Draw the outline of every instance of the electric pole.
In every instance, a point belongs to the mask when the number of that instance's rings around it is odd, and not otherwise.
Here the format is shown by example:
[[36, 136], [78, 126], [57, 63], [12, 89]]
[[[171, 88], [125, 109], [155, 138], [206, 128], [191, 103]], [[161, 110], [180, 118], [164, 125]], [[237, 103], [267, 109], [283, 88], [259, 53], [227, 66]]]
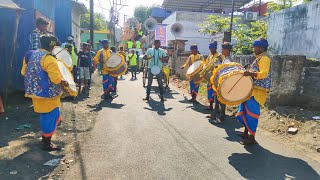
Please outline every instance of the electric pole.
[[93, 49], [94, 47], [94, 0], [90, 0], [90, 42], [92, 46]]
[[[128, 6], [123, 4], [122, 4], [121, 0], [119, 0], [121, 2], [119, 3], [118, 4], [118, 0], [114, 0], [113, 1], [113, 5], [111, 9], [112, 11], [111, 18], [113, 33], [113, 38], [114, 46], [116, 46], [116, 25], [117, 25], [119, 21], [118, 17], [118, 13], [124, 6]], [[118, 6], [120, 6], [120, 7], [118, 10]]]

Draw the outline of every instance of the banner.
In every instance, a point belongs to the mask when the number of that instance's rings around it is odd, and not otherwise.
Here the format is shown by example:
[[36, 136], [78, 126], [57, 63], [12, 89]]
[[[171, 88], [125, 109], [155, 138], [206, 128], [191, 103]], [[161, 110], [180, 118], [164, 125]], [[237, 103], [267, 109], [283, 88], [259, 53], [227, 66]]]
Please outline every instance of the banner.
[[165, 24], [157, 24], [157, 26], [155, 32], [155, 40], [160, 40], [161, 42], [161, 46], [167, 46], [166, 26]]

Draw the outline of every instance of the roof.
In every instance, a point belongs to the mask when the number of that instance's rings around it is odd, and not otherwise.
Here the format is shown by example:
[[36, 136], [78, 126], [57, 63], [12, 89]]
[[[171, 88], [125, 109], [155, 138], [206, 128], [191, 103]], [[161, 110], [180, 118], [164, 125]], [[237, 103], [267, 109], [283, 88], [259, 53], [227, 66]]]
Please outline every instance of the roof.
[[[231, 9], [232, 7], [232, 0], [196, 0], [198, 1], [192, 0], [164, 0], [162, 7], [169, 9], [183, 11], [198, 11], [202, 12], [209, 11], [218, 11], [222, 9]], [[235, 9], [237, 9], [243, 6], [252, 0], [234, 0]]]
[[88, 10], [84, 4], [74, 0], [72, 0], [72, 5], [78, 8], [81, 12], [82, 13], [84, 14], [89, 12], [88, 11]]
[[21, 8], [17, 5], [11, 0], [0, 0], [0, 8], [4, 8], [18, 10], [24, 10]]

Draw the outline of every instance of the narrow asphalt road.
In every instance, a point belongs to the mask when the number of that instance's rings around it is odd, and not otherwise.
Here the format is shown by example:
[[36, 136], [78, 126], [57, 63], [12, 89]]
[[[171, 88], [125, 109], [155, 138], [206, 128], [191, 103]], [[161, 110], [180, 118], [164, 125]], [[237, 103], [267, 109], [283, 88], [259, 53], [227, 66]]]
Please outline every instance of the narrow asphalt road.
[[[91, 179], [95, 180], [120, 179], [138, 180], [145, 179], [244, 179], [266, 179], [270, 180], [297, 179], [309, 180], [320, 179], [320, 164], [307, 158], [300, 154], [274, 141], [258, 132], [257, 137], [259, 145], [245, 147], [238, 143], [239, 139], [236, 134], [241, 126], [230, 116], [224, 125], [213, 125], [209, 123], [202, 111], [203, 107], [190, 105], [184, 96], [172, 90], [166, 94], [167, 101], [163, 104], [156, 93], [152, 92], [152, 100], [148, 103], [141, 100], [145, 95], [145, 90], [142, 86], [141, 75], [137, 81], [130, 81], [128, 75], [125, 80], [118, 82], [118, 97], [111, 101], [103, 101], [94, 110], [100, 111], [94, 128], [80, 147], [79, 154], [79, 161], [65, 174], [64, 179]], [[155, 80], [153, 86], [158, 85]]]

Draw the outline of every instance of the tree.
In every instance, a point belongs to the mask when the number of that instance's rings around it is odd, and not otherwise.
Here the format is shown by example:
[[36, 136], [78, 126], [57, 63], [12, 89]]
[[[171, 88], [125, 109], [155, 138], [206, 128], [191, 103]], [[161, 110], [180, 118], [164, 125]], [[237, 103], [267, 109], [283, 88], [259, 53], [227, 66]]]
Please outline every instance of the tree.
[[[252, 52], [252, 42], [256, 39], [260, 37], [266, 38], [267, 30], [267, 22], [264, 20], [260, 20], [253, 22], [241, 23], [241, 22], [240, 18], [235, 17], [233, 23], [233, 38], [236, 42], [234, 46], [233, 50], [235, 54], [251, 54]], [[229, 31], [230, 23], [230, 17], [224, 17], [211, 15], [203, 22], [205, 23], [200, 24], [201, 29], [200, 32], [204, 34], [209, 34], [222, 33], [226, 31]]]
[[137, 7], [135, 7], [134, 12], [134, 16], [140, 23], [144, 23], [147, 18], [149, 18], [150, 15], [151, 17], [151, 8], [153, 7], [150, 7], [141, 5]]
[[[277, 12], [284, 9], [290, 8], [296, 3], [300, 1], [298, 0], [278, 0], [276, 1], [272, 1], [268, 2], [268, 9], [269, 13]], [[304, 2], [310, 1], [308, 0], [304, 0]]]
[[[94, 30], [107, 30], [108, 28], [108, 22], [103, 14], [99, 13], [94, 13]], [[81, 23], [81, 28], [90, 28], [90, 14], [88, 13], [86, 14], [81, 15], [80, 25]]]

